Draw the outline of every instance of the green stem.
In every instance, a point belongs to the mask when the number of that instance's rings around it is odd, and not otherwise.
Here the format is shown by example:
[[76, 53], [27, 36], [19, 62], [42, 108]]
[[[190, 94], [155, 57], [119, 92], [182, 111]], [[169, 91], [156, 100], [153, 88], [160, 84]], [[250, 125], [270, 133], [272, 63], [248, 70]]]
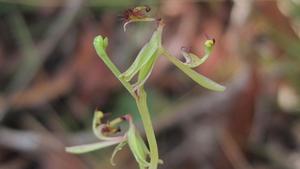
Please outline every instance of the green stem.
[[141, 87], [138, 92], [139, 92], [136, 102], [143, 124], [147, 139], [149, 145], [150, 153], [150, 160], [151, 158], [149, 169], [157, 169], [158, 164], [159, 160], [157, 142], [155, 136], [154, 130], [152, 124], [150, 115], [147, 104], [147, 96], [145, 90]]

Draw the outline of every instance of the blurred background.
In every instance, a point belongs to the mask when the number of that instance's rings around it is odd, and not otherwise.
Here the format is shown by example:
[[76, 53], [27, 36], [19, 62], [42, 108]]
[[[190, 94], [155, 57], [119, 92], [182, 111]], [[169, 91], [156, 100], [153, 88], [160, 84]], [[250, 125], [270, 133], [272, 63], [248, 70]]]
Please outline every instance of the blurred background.
[[195, 70], [226, 86], [226, 91], [221, 93], [206, 90], [189, 79], [173, 65], [162, 57], [158, 61], [151, 76], [146, 85], [150, 107], [158, 141], [160, 157], [164, 160], [164, 165], [160, 165], [160, 169], [300, 169], [300, 38], [300, 0], [295, 0], [108, 0], [0, 0], [0, 169], [119, 169], [138, 168], [128, 148], [120, 152], [116, 158], [117, 166], [113, 167], [109, 163], [112, 147], [82, 155], [72, 155], [64, 152], [64, 147], [97, 141], [91, 130], [93, 112], [96, 107], [110, 114], [110, 119], [130, 112], [140, 127], [140, 121], [134, 101], [95, 53], [92, 43], [94, 37], [99, 34], [109, 37], [108, 52], [115, 64], [123, 71], [130, 65], [139, 50], [150, 37], [156, 26], [152, 23], [141, 23], [128, 25], [127, 32], [123, 33], [121, 16], [124, 10], [139, 5], [150, 5], [152, 15], [163, 18], [166, 22], [163, 38], [163, 44], [174, 56], [181, 57], [180, 50], [182, 46], [190, 47], [191, 51], [199, 55], [203, 54], [203, 43], [206, 39], [205, 34], [216, 39], [216, 44], [212, 55], [208, 61]]

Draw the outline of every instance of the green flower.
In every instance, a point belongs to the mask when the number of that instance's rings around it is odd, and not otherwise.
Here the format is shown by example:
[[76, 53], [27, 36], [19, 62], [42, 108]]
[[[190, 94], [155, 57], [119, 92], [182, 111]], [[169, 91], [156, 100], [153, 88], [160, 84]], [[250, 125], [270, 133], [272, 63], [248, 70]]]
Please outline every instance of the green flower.
[[[128, 144], [136, 160], [140, 166], [140, 168], [144, 168], [149, 166], [149, 162], [146, 161], [149, 155], [149, 151], [148, 149], [133, 123], [131, 115], [125, 115], [106, 123], [102, 123], [102, 119], [104, 115], [103, 112], [97, 110], [94, 114], [93, 123], [93, 131], [96, 137], [101, 141], [99, 142], [88, 144], [70, 147], [66, 147], [66, 152], [77, 154], [81, 154], [112, 146], [117, 145], [114, 150], [111, 157], [111, 164], [115, 166], [114, 159], [115, 155], [116, 157], [117, 152], [121, 150], [124, 146]], [[129, 122], [129, 127], [127, 131], [121, 136], [110, 136], [114, 134], [118, 131], [117, 125], [125, 121]]]

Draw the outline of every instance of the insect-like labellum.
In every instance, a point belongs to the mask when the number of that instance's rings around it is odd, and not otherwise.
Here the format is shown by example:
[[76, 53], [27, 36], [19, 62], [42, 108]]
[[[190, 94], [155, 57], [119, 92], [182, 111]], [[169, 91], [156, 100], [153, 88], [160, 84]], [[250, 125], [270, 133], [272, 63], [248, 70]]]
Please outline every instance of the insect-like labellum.
[[122, 18], [125, 22], [127, 22], [131, 20], [138, 19], [145, 19], [147, 17], [147, 13], [151, 11], [151, 8], [148, 6], [140, 6], [132, 8], [125, 10], [127, 11], [124, 11]]
[[130, 8], [123, 12], [122, 19], [124, 22], [124, 26], [123, 24], [124, 31], [126, 31], [126, 27], [129, 23], [143, 21], [155, 21], [155, 18], [152, 18], [147, 15], [151, 10], [152, 9], [148, 6], [137, 6], [139, 7]]

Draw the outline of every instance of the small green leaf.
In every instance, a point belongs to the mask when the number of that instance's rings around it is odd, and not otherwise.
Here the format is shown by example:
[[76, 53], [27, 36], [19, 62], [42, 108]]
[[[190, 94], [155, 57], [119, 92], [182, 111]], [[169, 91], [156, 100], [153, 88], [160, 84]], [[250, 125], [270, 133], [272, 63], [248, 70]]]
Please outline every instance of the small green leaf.
[[114, 161], [114, 158], [119, 151], [123, 149], [122, 148], [127, 144], [127, 141], [124, 141], [122, 142], [116, 146], [112, 154], [110, 161], [113, 166], [115, 166], [116, 165]]
[[115, 140], [113, 141], [106, 141], [95, 143], [83, 145], [70, 147], [66, 147], [65, 150], [66, 152], [75, 154], [79, 154], [93, 151], [103, 148], [108, 147], [119, 143], [123, 140]]
[[208, 89], [215, 91], [224, 91], [225, 89], [225, 87], [209, 79], [202, 75], [190, 68], [186, 65], [180, 61], [176, 58], [171, 55], [166, 51], [164, 49], [163, 55], [188, 76], [193, 80], [199, 84], [200, 85]]

